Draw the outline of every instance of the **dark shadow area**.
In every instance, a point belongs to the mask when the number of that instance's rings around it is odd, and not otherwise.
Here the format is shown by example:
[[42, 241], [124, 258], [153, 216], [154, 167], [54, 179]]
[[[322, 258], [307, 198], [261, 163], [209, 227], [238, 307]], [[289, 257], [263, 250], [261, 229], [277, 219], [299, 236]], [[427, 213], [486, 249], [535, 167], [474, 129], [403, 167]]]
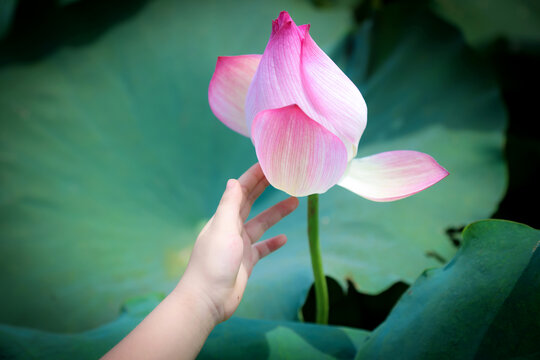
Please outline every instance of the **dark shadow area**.
[[19, 0], [12, 23], [5, 37], [0, 43], [0, 66], [16, 62], [25, 61], [29, 62], [38, 60], [64, 46], [79, 46], [93, 41], [114, 25], [133, 16], [146, 4], [148, 0], [81, 0], [62, 7], [56, 0]]
[[[405, 291], [410, 287], [401, 281], [394, 284], [386, 290], [377, 295], [369, 295], [358, 292], [351, 281], [347, 281], [348, 286], [345, 293], [336, 280], [327, 276], [326, 278], [328, 287], [330, 307], [329, 324], [353, 327], [368, 330], [373, 330], [386, 319], [389, 313]], [[315, 299], [314, 286], [312, 285], [308, 293], [306, 301], [301, 310], [305, 322], [315, 322]]]
[[465, 227], [463, 224], [462, 226], [452, 227], [447, 228], [445, 231], [446, 234], [453, 246], [457, 248], [461, 245], [463, 240], [462, 235], [462, 233]]
[[[445, 229], [445, 233], [447, 237], [449, 242], [457, 249], [460, 247], [463, 241], [463, 237], [462, 235], [465, 225], [459, 226], [450, 226]], [[446, 264], [450, 259], [446, 258], [436, 251], [434, 250], [429, 250], [425, 252], [425, 256], [431, 258], [435, 259], [437, 261], [442, 265]]]
[[445, 264], [447, 261], [447, 259], [437, 252], [433, 250], [430, 250], [425, 252], [425, 256], [431, 258], [435, 259], [437, 261], [442, 264]]
[[540, 220], [536, 204], [540, 203], [540, 189], [538, 185], [540, 181], [540, 134], [538, 130], [538, 85], [540, 81], [540, 50], [535, 53], [531, 52], [511, 51], [510, 45], [501, 41], [495, 45], [494, 57], [504, 100], [507, 106], [509, 121], [505, 154], [508, 163], [509, 177], [508, 190], [493, 218], [505, 219], [523, 223], [538, 229], [540, 225]]

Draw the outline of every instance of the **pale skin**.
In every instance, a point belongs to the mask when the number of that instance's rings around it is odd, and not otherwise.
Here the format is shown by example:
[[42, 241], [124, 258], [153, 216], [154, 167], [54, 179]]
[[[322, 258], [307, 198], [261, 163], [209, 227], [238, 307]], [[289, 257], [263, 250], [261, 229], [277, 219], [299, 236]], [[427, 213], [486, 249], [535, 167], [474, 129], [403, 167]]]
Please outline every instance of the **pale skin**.
[[249, 277], [253, 268], [259, 260], [283, 246], [288, 239], [282, 234], [263, 241], [259, 241], [267, 230], [297, 208], [299, 202], [295, 197], [291, 197], [273, 206], [247, 221], [252, 205], [269, 184], [259, 165], [255, 164], [237, 180], [233, 179], [229, 180], [225, 191], [214, 215], [205, 226], [196, 240], [186, 271], [173, 291], [130, 333], [102, 358], [105, 359], [195, 359], [208, 336], [215, 326], [231, 317], [240, 303]]

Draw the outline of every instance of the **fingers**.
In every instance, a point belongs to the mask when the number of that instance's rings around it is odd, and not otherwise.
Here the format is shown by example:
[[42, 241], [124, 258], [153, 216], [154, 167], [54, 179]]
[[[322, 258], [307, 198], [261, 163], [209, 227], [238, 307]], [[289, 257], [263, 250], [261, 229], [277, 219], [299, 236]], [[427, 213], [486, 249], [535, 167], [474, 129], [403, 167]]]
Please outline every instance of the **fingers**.
[[259, 181], [265, 177], [259, 164], [260, 163], [256, 163], [247, 170], [238, 180], [244, 190], [246, 194], [250, 194], [255, 187], [259, 182]]
[[287, 239], [284, 233], [274, 237], [257, 243], [253, 245], [255, 256], [253, 263], [254, 266], [257, 262], [257, 261], [280, 248], [286, 243]]
[[228, 231], [240, 232], [242, 224], [240, 220], [240, 211], [244, 197], [241, 187], [237, 179], [228, 180], [226, 189], [222, 197], [215, 214], [213, 223], [221, 230]]
[[264, 176], [255, 186], [252, 191], [248, 194], [246, 199], [242, 207], [241, 212], [242, 221], [245, 222], [248, 217], [252, 207], [254, 203], [257, 199], [264, 191], [268, 187], [269, 183], [267, 179]]
[[237, 180], [232, 179], [228, 181], [226, 190], [222, 198], [215, 215], [216, 225], [221, 226], [229, 226], [234, 225], [236, 230], [240, 231], [243, 223], [247, 218], [254, 202], [262, 193], [269, 184], [262, 171], [261, 166], [257, 163], [252, 166]]
[[262, 194], [269, 183], [261, 169], [259, 163], [256, 163], [241, 176], [238, 180], [241, 185], [245, 195], [245, 201], [241, 209], [241, 215], [242, 221], [245, 221], [249, 215], [251, 207], [257, 198]]
[[282, 201], [261, 213], [246, 223], [245, 228], [246, 233], [250, 238], [252, 243], [258, 241], [267, 230], [293, 211], [297, 208], [299, 202], [297, 198], [291, 197]]

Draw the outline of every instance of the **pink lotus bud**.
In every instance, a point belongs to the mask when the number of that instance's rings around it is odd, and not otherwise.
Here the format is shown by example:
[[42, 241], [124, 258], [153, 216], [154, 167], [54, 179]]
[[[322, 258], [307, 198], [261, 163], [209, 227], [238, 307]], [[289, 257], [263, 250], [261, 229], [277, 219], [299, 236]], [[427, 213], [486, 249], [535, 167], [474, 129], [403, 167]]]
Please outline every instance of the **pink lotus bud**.
[[331, 187], [338, 184], [366, 198], [376, 201], [392, 201], [414, 194], [438, 182], [449, 173], [427, 154], [413, 151], [391, 151], [355, 160], [358, 144], [367, 122], [367, 107], [361, 94], [354, 84], [318, 46], [309, 34], [309, 25], [297, 26], [285, 10], [272, 23], [272, 33], [263, 55], [247, 55], [228, 57], [219, 57], [209, 88], [209, 103], [214, 114], [231, 129], [251, 138], [262, 169], [269, 182], [275, 187], [295, 196], [304, 196], [316, 193], [324, 193]]

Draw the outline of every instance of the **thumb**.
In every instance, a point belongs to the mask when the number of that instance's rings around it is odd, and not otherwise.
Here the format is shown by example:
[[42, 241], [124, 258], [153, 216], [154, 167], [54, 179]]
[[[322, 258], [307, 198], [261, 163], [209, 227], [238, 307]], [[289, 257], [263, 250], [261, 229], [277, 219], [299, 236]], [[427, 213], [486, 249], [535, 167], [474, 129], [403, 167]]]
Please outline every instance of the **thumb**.
[[228, 230], [240, 231], [240, 211], [243, 200], [243, 194], [240, 183], [235, 179], [230, 179], [227, 183], [226, 189], [222, 197], [215, 214], [215, 223], [219, 229]]

